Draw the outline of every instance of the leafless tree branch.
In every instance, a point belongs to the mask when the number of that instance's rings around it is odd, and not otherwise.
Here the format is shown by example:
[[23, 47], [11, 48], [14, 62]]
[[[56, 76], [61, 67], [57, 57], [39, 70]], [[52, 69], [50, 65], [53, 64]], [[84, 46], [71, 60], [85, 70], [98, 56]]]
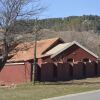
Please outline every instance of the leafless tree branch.
[[28, 19], [32, 18], [37, 15], [41, 13], [45, 8], [42, 7], [40, 3], [41, 0], [0, 0], [0, 27], [4, 35], [3, 38], [3, 44], [4, 42], [3, 49], [3, 58], [7, 58], [10, 48], [13, 44], [15, 42], [14, 39], [14, 33], [15, 29], [14, 31], [15, 24], [17, 20], [25, 18], [30, 18]]

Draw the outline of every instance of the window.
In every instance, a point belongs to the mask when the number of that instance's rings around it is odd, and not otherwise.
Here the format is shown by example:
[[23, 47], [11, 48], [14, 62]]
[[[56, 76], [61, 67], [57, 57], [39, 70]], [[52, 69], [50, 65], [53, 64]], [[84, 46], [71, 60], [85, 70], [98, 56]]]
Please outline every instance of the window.
[[72, 57], [71, 59], [70, 57], [68, 60], [67, 58], [67, 62], [72, 63], [73, 61]]
[[89, 62], [89, 58], [85, 58], [84, 57], [83, 62]]

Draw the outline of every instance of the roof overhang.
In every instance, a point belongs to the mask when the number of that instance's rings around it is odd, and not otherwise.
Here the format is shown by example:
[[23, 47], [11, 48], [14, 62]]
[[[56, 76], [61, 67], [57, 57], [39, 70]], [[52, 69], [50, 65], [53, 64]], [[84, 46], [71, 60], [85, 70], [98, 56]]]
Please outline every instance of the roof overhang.
[[52, 44], [41, 53], [44, 54], [47, 50], [48, 52], [49, 48], [51, 48], [57, 41], [61, 41], [59, 42], [64, 43], [64, 40], [60, 38], [56, 38], [56, 39], [53, 44]]
[[75, 41], [74, 41], [70, 43], [71, 44], [67, 46], [55, 53], [56, 54], [51, 55], [51, 58], [53, 58], [57, 56], [58, 54], [62, 53], [62, 52], [70, 47], [75, 44], [90, 54], [98, 59], [99, 57], [94, 53], [89, 50], [77, 42]]

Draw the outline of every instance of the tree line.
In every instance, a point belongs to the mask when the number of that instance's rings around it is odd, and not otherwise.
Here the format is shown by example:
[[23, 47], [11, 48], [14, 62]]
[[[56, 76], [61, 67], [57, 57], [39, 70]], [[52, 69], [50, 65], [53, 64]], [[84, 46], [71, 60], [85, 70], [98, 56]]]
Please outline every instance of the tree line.
[[[91, 30], [96, 33], [100, 34], [100, 16], [94, 15], [84, 15], [82, 16], [72, 16], [61, 18], [50, 18], [38, 20], [38, 22], [41, 28], [46, 29], [51, 29], [55, 31], [76, 31], [80, 32], [85, 31], [89, 31]], [[28, 33], [26, 32], [31, 32], [33, 27], [35, 23], [34, 19], [31, 19], [27, 20], [18, 20], [16, 21], [16, 25], [15, 29], [16, 27], [16, 33], [17, 31], [21, 32], [25, 32]]]

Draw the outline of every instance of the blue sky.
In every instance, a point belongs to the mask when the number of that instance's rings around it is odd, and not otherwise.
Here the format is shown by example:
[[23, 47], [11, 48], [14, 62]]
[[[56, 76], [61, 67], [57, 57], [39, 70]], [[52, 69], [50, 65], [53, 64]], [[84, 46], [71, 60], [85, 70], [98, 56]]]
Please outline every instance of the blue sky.
[[100, 15], [100, 0], [42, 0], [42, 4], [46, 6], [47, 6], [47, 8], [44, 13], [41, 14], [41, 18], [46, 18], [61, 17], [73, 16], [86, 15], [91, 15], [89, 14], [96, 15]]

